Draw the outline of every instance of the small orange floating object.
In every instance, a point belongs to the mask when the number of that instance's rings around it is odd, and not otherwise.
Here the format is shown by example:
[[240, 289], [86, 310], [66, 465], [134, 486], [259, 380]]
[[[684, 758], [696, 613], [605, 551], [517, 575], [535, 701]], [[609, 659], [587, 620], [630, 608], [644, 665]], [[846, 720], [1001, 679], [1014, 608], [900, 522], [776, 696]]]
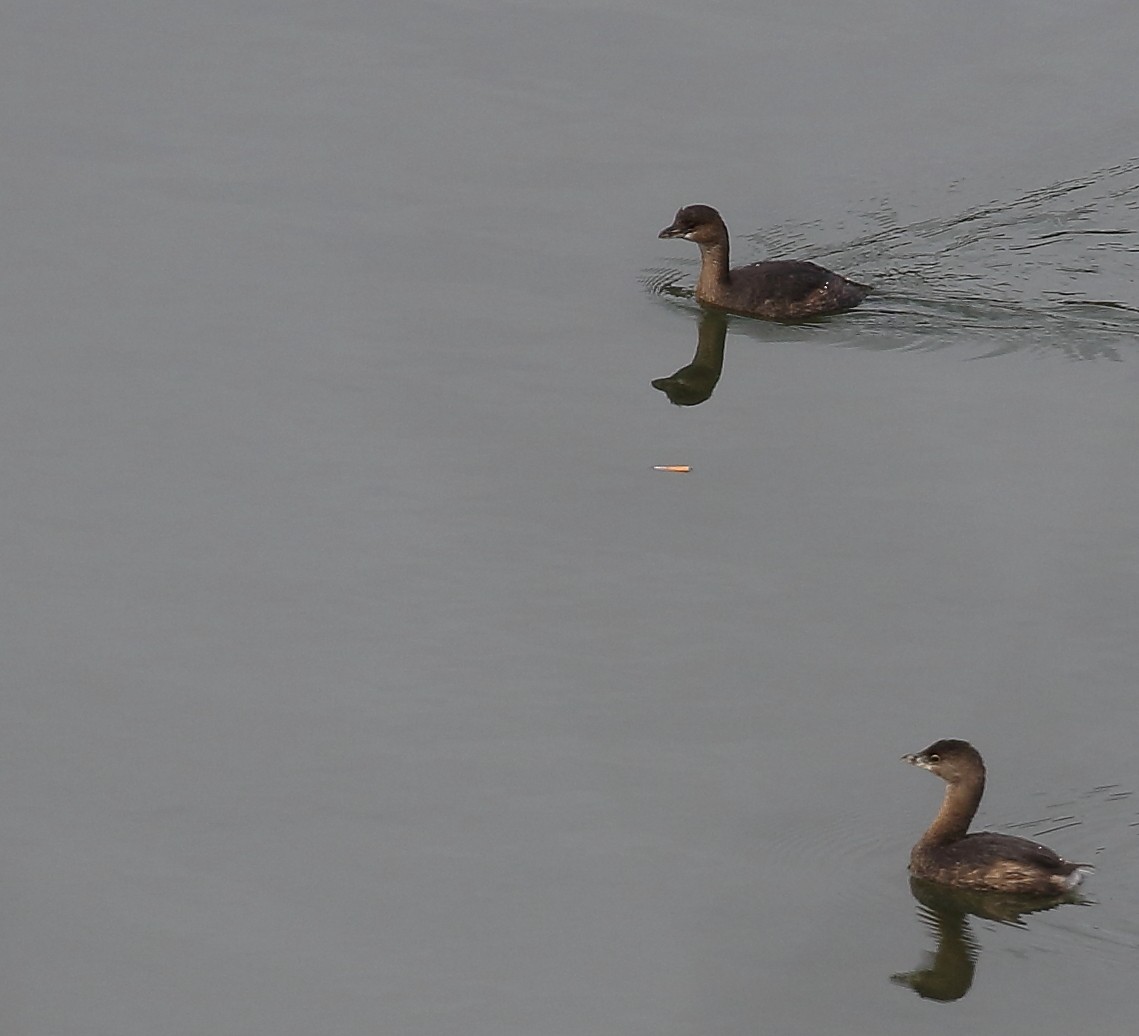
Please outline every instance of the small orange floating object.
[[692, 471], [691, 466], [687, 465], [655, 465], [653, 470], [668, 472], [686, 473]]

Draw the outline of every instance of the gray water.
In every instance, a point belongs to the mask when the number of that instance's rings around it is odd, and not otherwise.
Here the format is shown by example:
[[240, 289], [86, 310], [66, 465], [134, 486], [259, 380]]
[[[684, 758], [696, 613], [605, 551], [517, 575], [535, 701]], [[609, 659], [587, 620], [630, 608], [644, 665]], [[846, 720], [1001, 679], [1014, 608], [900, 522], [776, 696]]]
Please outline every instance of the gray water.
[[[1138, 7], [1123, 0], [805, 3], [424, 3], [17, 0], [0, 35], [0, 130], [4, 685], [0, 795], [0, 1030], [13, 1036], [711, 1034], [1131, 1033], [1139, 1006], [1139, 784], [1135, 763], [1139, 593], [1139, 120]], [[1097, 864], [1084, 901], [1018, 917], [918, 903], [907, 882], [906, 853], [937, 807], [939, 782], [897, 760], [945, 735], [975, 740], [990, 764], [980, 825], [1039, 837], [1065, 855]], [[694, 246], [655, 237], [680, 204], [714, 203], [730, 223], [736, 259], [807, 256], [877, 288], [857, 312], [798, 328], [733, 318], [718, 329], [723, 364], [705, 402], [676, 408], [649, 383], [689, 364], [698, 339]]]

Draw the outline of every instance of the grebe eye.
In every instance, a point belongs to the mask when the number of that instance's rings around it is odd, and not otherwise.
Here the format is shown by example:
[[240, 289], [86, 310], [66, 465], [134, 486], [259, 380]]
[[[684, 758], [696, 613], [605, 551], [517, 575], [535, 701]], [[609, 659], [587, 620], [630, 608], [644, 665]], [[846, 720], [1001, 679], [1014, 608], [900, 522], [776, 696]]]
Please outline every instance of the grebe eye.
[[940, 762], [940, 756], [937, 754], [932, 754], [928, 757], [930, 762], [935, 763]]

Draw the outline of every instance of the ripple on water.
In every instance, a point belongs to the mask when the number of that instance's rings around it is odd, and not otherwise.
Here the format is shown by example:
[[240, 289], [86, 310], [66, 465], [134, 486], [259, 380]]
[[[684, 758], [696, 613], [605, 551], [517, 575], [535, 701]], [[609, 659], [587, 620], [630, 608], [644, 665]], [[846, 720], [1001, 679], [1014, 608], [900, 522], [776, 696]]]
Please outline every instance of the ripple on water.
[[[829, 890], [841, 886], [843, 903], [872, 917], [896, 902], [906, 885], [909, 843], [899, 844], [886, 825], [869, 824], [865, 815], [857, 811], [836, 811], [793, 812], [782, 818], [775, 818], [764, 825], [761, 849], [763, 868], [774, 873], [802, 875], [806, 872], [818, 872], [820, 886]], [[861, 875], [860, 880], [850, 881], [850, 874]]]
[[[1133, 969], [1139, 944], [1139, 801], [1131, 789], [1115, 784], [1098, 786], [1063, 801], [1046, 803], [1037, 819], [1004, 825], [999, 829], [1046, 842], [1063, 855], [1093, 864], [1097, 871], [1081, 886], [1080, 899], [1085, 910], [1048, 912], [1032, 922], [1047, 933], [1049, 950], [1061, 949], [1067, 944], [1078, 944], [1081, 952], [1118, 967]], [[1078, 835], [1067, 834], [1057, 846], [1055, 835], [1078, 828]]]
[[694, 289], [691, 282], [693, 278], [692, 272], [684, 269], [671, 267], [654, 267], [643, 270], [640, 280], [643, 286], [647, 288], [651, 294], [672, 301], [681, 300], [695, 305]]

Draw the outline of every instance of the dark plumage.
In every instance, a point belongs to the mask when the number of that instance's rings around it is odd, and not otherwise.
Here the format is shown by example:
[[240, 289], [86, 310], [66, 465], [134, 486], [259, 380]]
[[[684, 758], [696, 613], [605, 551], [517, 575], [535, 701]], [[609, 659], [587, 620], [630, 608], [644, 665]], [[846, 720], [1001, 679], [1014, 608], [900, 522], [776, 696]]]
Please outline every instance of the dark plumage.
[[947, 782], [946, 794], [936, 819], [911, 850], [910, 870], [916, 877], [960, 888], [1018, 894], [1055, 896], [1074, 889], [1093, 868], [1087, 864], [1068, 862], [1047, 847], [1024, 838], [991, 832], [966, 833], [981, 801], [985, 785], [985, 767], [979, 752], [965, 740], [947, 739], [936, 742], [921, 752], [903, 757], [904, 761], [929, 770]]
[[673, 224], [659, 233], [659, 238], [682, 238], [697, 243], [701, 251], [701, 267], [696, 286], [696, 297], [702, 303], [740, 314], [781, 321], [794, 321], [843, 311], [857, 306], [870, 291], [869, 287], [847, 279], [814, 263], [802, 260], [778, 260], [761, 262], [733, 269], [729, 268], [729, 235], [724, 221], [715, 209], [705, 205], [692, 205], [678, 210]]

